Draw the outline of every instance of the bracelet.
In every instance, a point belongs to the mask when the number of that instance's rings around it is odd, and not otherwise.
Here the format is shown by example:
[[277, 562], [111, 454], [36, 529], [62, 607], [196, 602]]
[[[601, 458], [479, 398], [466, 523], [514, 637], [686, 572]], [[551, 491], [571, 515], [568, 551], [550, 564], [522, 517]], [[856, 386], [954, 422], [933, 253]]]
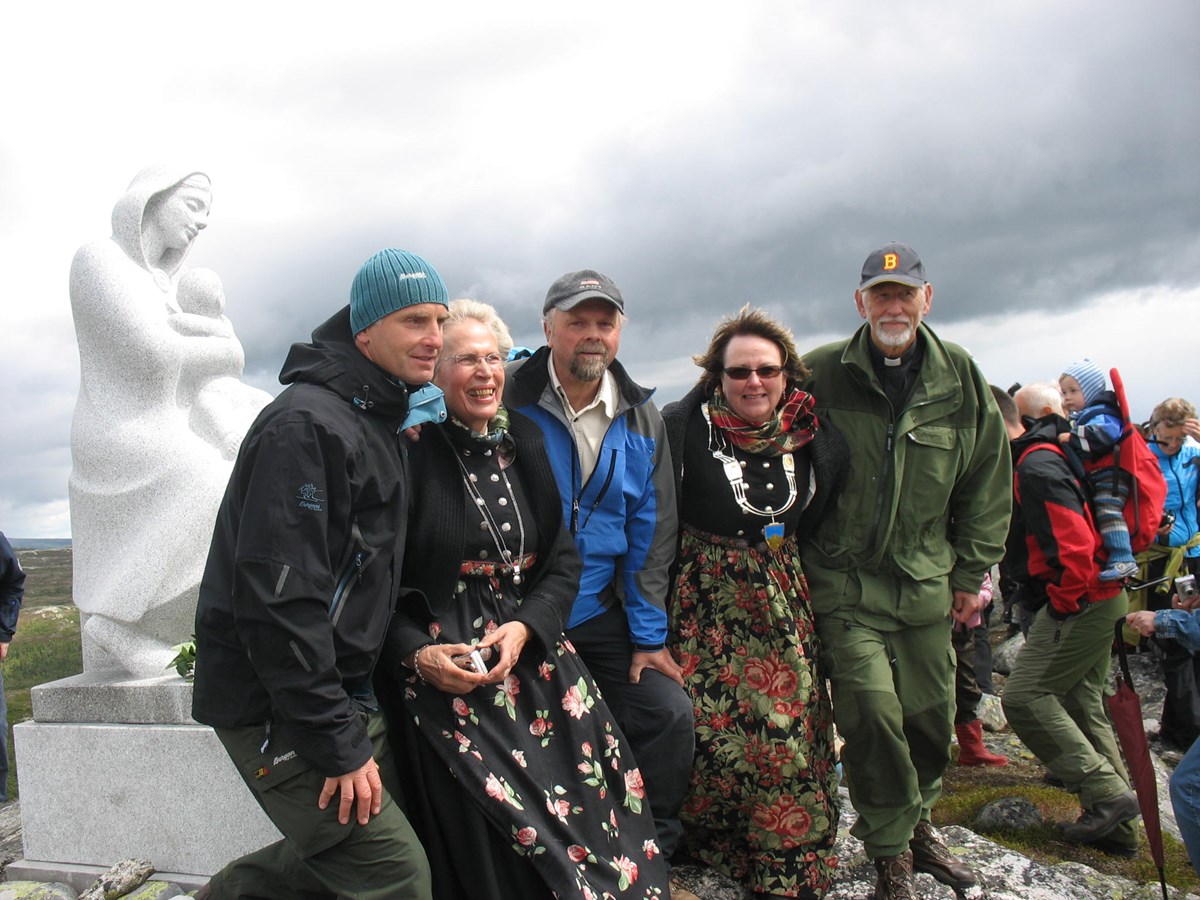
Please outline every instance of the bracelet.
[[419, 654], [433, 644], [425, 644], [418, 648], [413, 654], [411, 667], [422, 684], [428, 684], [428, 683], [421, 670], [419, 663]]

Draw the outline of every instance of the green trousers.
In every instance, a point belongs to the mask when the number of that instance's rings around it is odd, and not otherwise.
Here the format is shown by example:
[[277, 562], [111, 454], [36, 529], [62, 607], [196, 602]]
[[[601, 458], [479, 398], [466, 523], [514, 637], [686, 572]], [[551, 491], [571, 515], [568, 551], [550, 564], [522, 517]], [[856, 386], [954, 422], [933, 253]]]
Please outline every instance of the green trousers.
[[941, 795], [942, 779], [950, 758], [954, 695], [955, 658], [951, 645], [951, 625], [946, 620], [884, 632], [849, 621], [818, 617], [817, 624], [822, 646], [822, 660], [831, 679], [835, 723], [845, 741], [842, 756], [853, 806], [860, 816], [850, 832], [864, 843], [868, 857], [894, 856], [907, 850], [917, 822], [930, 817], [930, 811]]
[[[1013, 733], [1072, 791], [1077, 793], [1085, 810], [1129, 790], [1129, 776], [1121, 757], [1104, 701], [1109, 679], [1114, 626], [1128, 611], [1128, 596], [1123, 591], [1113, 598], [1087, 606], [1084, 611], [1061, 622], [1051, 617], [1046, 606], [1037, 612], [1003, 692], [1002, 704]], [[1130, 821], [1108, 837], [1117, 843], [1136, 844], [1136, 824]]]
[[396, 773], [386, 734], [386, 720], [382, 712], [369, 715], [368, 731], [385, 790], [381, 812], [365, 826], [358, 825], [356, 809], [352, 807], [350, 824], [342, 825], [337, 819], [338, 795], [325, 810], [318, 810], [317, 799], [326, 779], [274, 738], [263, 752], [264, 726], [215, 730], [263, 810], [284, 836], [282, 840], [233, 861], [209, 881], [214, 900], [329, 900], [334, 897], [364, 900], [430, 900], [431, 876], [425, 853], [405, 815], [395, 803]]

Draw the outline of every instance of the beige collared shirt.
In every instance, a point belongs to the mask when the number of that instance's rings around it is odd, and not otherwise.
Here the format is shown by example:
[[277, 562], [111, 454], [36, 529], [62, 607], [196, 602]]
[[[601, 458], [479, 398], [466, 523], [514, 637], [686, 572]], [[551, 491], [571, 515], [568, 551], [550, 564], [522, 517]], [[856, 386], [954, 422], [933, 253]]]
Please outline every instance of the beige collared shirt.
[[581, 471], [581, 484], [586, 483], [596, 466], [604, 437], [615, 417], [618, 399], [615, 381], [607, 369], [603, 373], [596, 395], [590, 404], [578, 411], [574, 410], [558, 377], [552, 359], [547, 361], [551, 384], [562, 405], [572, 432], [579, 455]]

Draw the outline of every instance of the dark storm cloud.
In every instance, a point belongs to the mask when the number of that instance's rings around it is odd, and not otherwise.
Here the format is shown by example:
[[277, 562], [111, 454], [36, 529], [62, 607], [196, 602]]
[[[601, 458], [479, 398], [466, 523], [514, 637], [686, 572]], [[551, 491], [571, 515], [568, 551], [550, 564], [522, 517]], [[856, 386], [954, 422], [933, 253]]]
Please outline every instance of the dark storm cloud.
[[[411, 248], [434, 260], [455, 293], [471, 293], [499, 306], [520, 341], [540, 342], [540, 300], [550, 280], [570, 268], [596, 267], [613, 276], [629, 296], [632, 321], [621, 351], [629, 360], [685, 357], [701, 347], [716, 320], [749, 300], [785, 317], [799, 335], [849, 331], [859, 322], [850, 299], [864, 255], [890, 238], [908, 241], [924, 255], [935, 287], [937, 320], [960, 321], [998, 310], [1067, 309], [1084, 305], [1098, 293], [1124, 288], [1192, 285], [1200, 260], [1199, 176], [1192, 149], [1200, 143], [1200, 84], [1190, 45], [1200, 18], [1193, 4], [1178, 3], [1120, 17], [1078, 4], [1029, 17], [954, 7], [865, 18], [866, 30], [824, 54], [795, 54], [800, 23], [756, 34], [757, 52], [741, 54], [735, 89], [709, 100], [696, 117], [675, 117], [669, 96], [661, 97], [666, 125], [648, 134], [607, 119], [588, 122], [586, 106], [540, 112], [557, 118], [556, 138], [580, 154], [583, 177], [564, 191], [526, 198], [494, 185], [478, 195], [401, 165], [393, 179], [423, 182], [413, 197], [392, 183], [380, 185], [381, 208], [358, 207], [358, 214], [268, 253], [248, 276], [263, 309], [236, 318], [251, 368], [275, 369], [297, 329], [303, 334], [342, 298], [358, 262], [387, 242]], [[315, 89], [330, 73], [314, 73], [315, 109], [330, 122], [376, 120], [404, 131], [493, 72], [535, 69], [538, 63], [509, 48], [496, 65], [468, 52], [421, 92], [365, 103], [368, 84], [405, 83], [437, 57], [438, 47], [414, 61], [375, 61], [338, 74], [336, 92]], [[489, 164], [486, 134], [457, 138], [479, 144], [479, 165]]]

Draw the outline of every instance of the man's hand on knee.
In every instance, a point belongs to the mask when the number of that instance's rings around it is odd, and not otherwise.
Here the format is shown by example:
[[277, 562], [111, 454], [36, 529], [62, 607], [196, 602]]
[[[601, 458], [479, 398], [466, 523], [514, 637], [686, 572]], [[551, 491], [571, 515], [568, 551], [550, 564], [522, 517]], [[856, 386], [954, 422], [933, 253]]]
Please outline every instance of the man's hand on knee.
[[378, 815], [381, 811], [383, 788], [374, 759], [370, 758], [362, 767], [342, 776], [326, 778], [318, 802], [319, 809], [325, 810], [334, 794], [340, 794], [338, 813], [339, 822], [344, 825], [349, 823], [351, 806], [357, 802], [357, 820], [360, 825], [366, 825], [371, 815]]
[[633, 651], [629, 676], [630, 683], [639, 683], [643, 669], [655, 669], [676, 682], [681, 686], [685, 686], [681, 668], [666, 648], [654, 652], [642, 651]]

